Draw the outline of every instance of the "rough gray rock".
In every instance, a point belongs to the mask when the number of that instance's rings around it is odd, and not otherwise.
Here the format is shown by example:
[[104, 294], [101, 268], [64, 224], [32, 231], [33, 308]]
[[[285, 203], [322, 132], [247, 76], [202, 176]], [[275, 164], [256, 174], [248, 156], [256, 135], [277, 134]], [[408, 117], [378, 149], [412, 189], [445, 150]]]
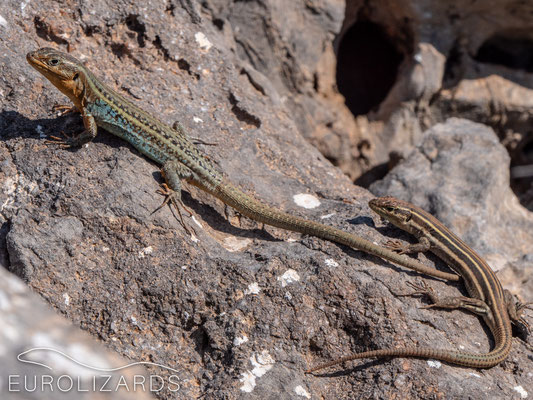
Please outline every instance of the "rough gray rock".
[[[326, 242], [259, 225], [239, 216], [208, 195], [188, 186], [183, 198], [200, 225], [188, 219], [196, 231], [197, 241], [188, 236], [167, 208], [151, 215], [162, 200], [154, 193], [161, 181], [158, 168], [123, 142], [102, 131], [94, 142], [80, 149], [65, 150], [44, 145], [45, 136], [81, 129], [79, 115], [57, 116], [50, 112], [52, 105], [66, 99], [24, 62], [25, 53], [40, 45], [69, 48], [110, 85], [168, 123], [178, 119], [192, 135], [218, 145], [202, 147], [233, 182], [268, 204], [311, 219], [319, 220], [380, 242], [385, 239], [375, 228], [366, 203], [371, 194], [354, 185], [301, 137], [298, 126], [316, 126], [334, 139], [331, 148], [361, 154], [366, 150], [340, 139], [343, 121], [356, 124], [333, 86], [333, 37], [342, 27], [342, 5], [337, 1], [301, 1], [291, 2], [289, 11], [281, 1], [228, 3], [223, 1], [153, 3], [89, 1], [71, 6], [54, 2], [28, 3], [22, 11], [18, 2], [8, 1], [0, 5], [1, 24], [0, 49], [0, 113], [0, 263], [24, 279], [29, 287], [61, 314], [124, 357], [167, 365], [179, 371], [180, 392], [159, 392], [159, 398], [317, 398], [510, 397], [522, 390], [531, 392], [531, 360], [523, 346], [517, 343], [507, 362], [484, 372], [405, 359], [362, 362], [338, 374], [315, 377], [303, 373], [310, 365], [362, 349], [414, 344], [487, 351], [491, 343], [478, 318], [458, 311], [448, 313], [417, 309], [420, 300], [396, 296], [406, 290], [405, 281], [417, 276], [375, 258]], [[310, 194], [320, 200], [320, 206], [306, 209], [296, 196]], [[432, 280], [443, 294], [457, 293], [457, 288]], [[244, 24], [250, 29], [265, 29], [243, 42]], [[437, 66], [441, 57], [427, 46], [426, 57]], [[437, 67], [431, 74], [432, 89], [440, 73]], [[309, 50], [309, 57], [294, 57], [304, 47]], [[152, 366], [147, 372], [164, 374], [163, 369]], [[422, 136], [421, 129], [413, 133], [413, 143]], [[418, 94], [422, 85], [406, 86]], [[244, 50], [260, 59], [253, 63]], [[277, 71], [278, 79], [268, 75], [267, 70]], [[370, 134], [364, 139], [375, 148]]]
[[[436, 125], [425, 133], [421, 142], [412, 152], [381, 181], [374, 183], [370, 189], [375, 195], [391, 195], [414, 203], [433, 214], [479, 252], [499, 274], [503, 284], [508, 284], [511, 290], [525, 298], [529, 298], [533, 292], [533, 280], [520, 278], [532, 275], [533, 269], [531, 244], [533, 240], [533, 215], [522, 206], [509, 186], [509, 156], [493, 131], [484, 125], [461, 119], [451, 118], [445, 123]], [[510, 273], [509, 269], [517, 271], [517, 275]]]

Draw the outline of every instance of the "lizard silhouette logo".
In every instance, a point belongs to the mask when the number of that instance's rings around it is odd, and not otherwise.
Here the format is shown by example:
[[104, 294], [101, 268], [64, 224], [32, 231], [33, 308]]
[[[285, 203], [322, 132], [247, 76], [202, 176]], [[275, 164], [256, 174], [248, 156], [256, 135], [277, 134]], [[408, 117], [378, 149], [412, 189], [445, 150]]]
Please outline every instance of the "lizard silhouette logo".
[[58, 354], [83, 367], [102, 372], [114, 372], [134, 366], [139, 365], [147, 365], [160, 367], [176, 373], [180, 372], [179, 371], [170, 367], [161, 364], [150, 362], [141, 361], [137, 362], [130, 363], [119, 367], [108, 368], [104, 368], [92, 366], [75, 359], [74, 358], [59, 350], [53, 348], [45, 347], [35, 347], [18, 354], [17, 359], [19, 361], [25, 363], [38, 365], [46, 368], [52, 371], [53, 369], [52, 367], [43, 363], [21, 358], [24, 356], [32, 352], [41, 350], [53, 352]]
[[[161, 364], [145, 361], [132, 362], [115, 367], [98, 365], [96, 364], [109, 362], [93, 354], [82, 348], [72, 349], [72, 353], [79, 353], [79, 356], [72, 356], [60, 350], [49, 347], [34, 347], [19, 353], [16, 358], [22, 363], [35, 365], [53, 372], [49, 374], [37, 373], [33, 375], [25, 374], [14, 374], [8, 376], [7, 388], [11, 392], [67, 392], [71, 391], [86, 392], [140, 391], [159, 392], [165, 389], [171, 392], [180, 391], [180, 381], [177, 369]], [[138, 366], [156, 367], [169, 371], [164, 377], [159, 375], [144, 373], [120, 373], [125, 369]], [[79, 361], [82, 355], [91, 358], [90, 362]]]

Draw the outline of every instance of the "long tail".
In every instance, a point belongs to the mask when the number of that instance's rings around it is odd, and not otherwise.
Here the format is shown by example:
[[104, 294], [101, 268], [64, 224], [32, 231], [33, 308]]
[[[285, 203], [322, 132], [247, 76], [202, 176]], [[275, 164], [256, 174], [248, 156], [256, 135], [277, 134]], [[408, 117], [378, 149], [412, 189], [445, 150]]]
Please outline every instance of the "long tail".
[[354, 248], [417, 271], [432, 276], [453, 281], [457, 281], [461, 278], [455, 274], [448, 273], [431, 268], [415, 260], [398, 254], [385, 248], [376, 246], [371, 242], [363, 238], [317, 222], [291, 215], [273, 208], [264, 204], [227, 182], [219, 185], [214, 189], [206, 187], [199, 182], [193, 183], [212, 194], [247, 217], [266, 224], [284, 229], [314, 236]]
[[488, 353], [480, 353], [480, 354], [422, 347], [409, 347], [394, 349], [384, 349], [368, 351], [354, 354], [315, 366], [305, 372], [310, 373], [346, 362], [364, 358], [403, 357], [408, 357], [430, 359], [434, 359], [474, 368], [489, 368], [496, 365], [505, 359], [510, 349], [511, 341], [509, 340], [500, 344], [494, 349]]

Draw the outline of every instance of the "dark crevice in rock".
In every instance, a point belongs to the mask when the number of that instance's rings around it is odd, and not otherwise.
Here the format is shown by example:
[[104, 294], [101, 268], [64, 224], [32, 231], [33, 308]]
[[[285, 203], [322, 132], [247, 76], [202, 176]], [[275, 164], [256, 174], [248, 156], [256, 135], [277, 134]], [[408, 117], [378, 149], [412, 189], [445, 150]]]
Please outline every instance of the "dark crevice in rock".
[[34, 18], [34, 23], [37, 35], [43, 39], [47, 41], [51, 41], [57, 44], [62, 45], [68, 45], [68, 41], [60, 36], [63, 32], [55, 28], [44, 20], [38, 16]]
[[168, 62], [168, 61], [170, 58], [169, 52], [162, 44], [161, 39], [157, 34], [153, 43], [154, 47], [160, 50], [163, 55], [164, 60]]
[[184, 71], [190, 74], [192, 74], [191, 69], [191, 67], [188, 61], [182, 58], [180, 58], [177, 62], [179, 68]]
[[443, 80], [443, 87], [448, 88], [452, 87], [458, 84], [463, 77], [461, 71], [462, 73], [462, 66], [464, 62], [464, 57], [465, 55], [464, 48], [461, 44], [459, 39], [456, 39], [453, 46], [448, 53], [446, 60], [444, 73]]
[[396, 80], [398, 69], [403, 57], [393, 41], [386, 33], [383, 27], [373, 22], [367, 21], [358, 21], [346, 31], [340, 42], [337, 57], [338, 58], [336, 76], [339, 91], [344, 95], [348, 107], [355, 116], [365, 114], [378, 106], [385, 98]]
[[139, 20], [139, 15], [132, 14], [126, 17], [125, 21], [128, 28], [132, 31], [137, 33], [137, 40], [139, 47], [144, 48], [146, 41], [146, 27], [144, 23]]
[[84, 34], [85, 33], [88, 37], [92, 37], [96, 35], [97, 34], [101, 34], [103, 33], [101, 28], [99, 26], [95, 25], [87, 25], [83, 27]]
[[165, 7], [165, 12], [174, 17], [175, 16], [175, 12], [176, 6], [172, 1], [169, 1], [167, 4], [166, 9]]
[[222, 31], [225, 23], [224, 19], [216, 18], [212, 20], [213, 25], [215, 25], [215, 27], [221, 31]]
[[198, 353], [199, 354], [203, 356], [203, 355], [209, 348], [209, 336], [203, 327], [199, 326], [195, 331], [193, 331], [190, 337], [196, 344], [195, 348]]
[[242, 68], [240, 72], [241, 75], [245, 75], [252, 86], [263, 95], [267, 95], [264, 87], [255, 79], [253, 77], [245, 68]]
[[533, 72], [533, 39], [530, 32], [522, 31], [510, 31], [495, 34], [485, 41], [479, 49], [474, 58], [479, 62], [502, 65], [510, 68], [524, 70], [528, 72]]
[[193, 71], [190, 64], [186, 59], [182, 58], [181, 58], [176, 61], [179, 69], [186, 72], [191, 76], [194, 77], [197, 81], [201, 79], [201, 75], [200, 74]]
[[228, 99], [232, 107], [232, 113], [236, 116], [238, 120], [254, 126], [254, 127], [258, 128], [261, 126], [261, 122], [259, 118], [251, 114], [246, 110], [240, 106], [239, 107], [239, 102], [235, 96], [231, 92]]
[[0, 226], [0, 267], [10, 270], [10, 263], [8, 250], [7, 245], [7, 235], [9, 231], [10, 227], [10, 223], [7, 221]]
[[521, 156], [522, 156], [524, 160], [523, 159], [524, 162], [533, 163], [533, 137], [529, 136], [528, 136], [526, 140], [526, 141], [521, 149]]
[[511, 157], [511, 188], [520, 199], [521, 204], [531, 210], [533, 206], [533, 132], [531, 129], [525, 131], [522, 136], [522, 140], [518, 143], [514, 149], [508, 149]]
[[367, 188], [373, 183], [378, 180], [383, 179], [390, 169], [387, 161], [386, 163], [382, 163], [375, 166], [371, 168], [358, 177], [354, 182], [357, 185], [362, 187]]
[[114, 42], [110, 44], [111, 51], [119, 58], [126, 56], [133, 61], [134, 64], [140, 66], [141, 62], [133, 55], [128, 46], [126, 43], [122, 43]]

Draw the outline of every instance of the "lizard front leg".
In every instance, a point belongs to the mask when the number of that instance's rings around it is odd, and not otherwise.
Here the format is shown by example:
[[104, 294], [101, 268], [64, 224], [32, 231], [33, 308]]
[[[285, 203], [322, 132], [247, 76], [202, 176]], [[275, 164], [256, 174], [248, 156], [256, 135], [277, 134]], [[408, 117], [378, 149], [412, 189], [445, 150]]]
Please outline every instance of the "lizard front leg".
[[529, 333], [531, 330], [529, 323], [522, 317], [522, 314], [526, 309], [533, 310], [532, 303], [522, 303], [516, 299], [516, 298], [512, 293], [507, 290], [504, 290], [504, 297], [507, 310], [510, 318], [513, 324], [517, 325], [521, 324], [526, 330]]
[[83, 122], [85, 129], [80, 133], [76, 135], [71, 136], [67, 136], [63, 134], [63, 138], [55, 136], [50, 136], [49, 140], [45, 141], [46, 144], [58, 145], [64, 148], [78, 147], [93, 140], [97, 134], [97, 126], [96, 121], [92, 114], [85, 109], [83, 109], [81, 113], [82, 113]]
[[413, 244], [405, 244], [397, 240], [390, 240], [383, 246], [393, 251], [398, 252], [398, 254], [405, 254], [418, 253], [422, 252], [423, 253], [429, 251], [431, 248], [430, 240], [423, 236], [422, 236], [417, 243]]

